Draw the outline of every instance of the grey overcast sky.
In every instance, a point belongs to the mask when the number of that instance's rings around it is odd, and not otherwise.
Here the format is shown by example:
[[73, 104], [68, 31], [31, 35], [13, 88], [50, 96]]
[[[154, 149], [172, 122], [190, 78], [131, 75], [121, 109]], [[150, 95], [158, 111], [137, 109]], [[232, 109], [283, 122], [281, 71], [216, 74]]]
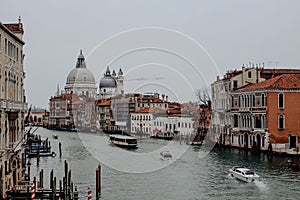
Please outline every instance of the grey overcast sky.
[[[194, 39], [208, 52], [220, 73], [224, 74], [227, 70], [239, 68], [244, 64], [251, 62], [260, 63], [264, 62], [266, 67], [277, 67], [300, 68], [300, 11], [300, 0], [214, 0], [180, 0], [96, 0], [92, 1], [74, 0], [4, 0], [0, 0], [0, 22], [5, 23], [16, 23], [21, 15], [25, 31], [24, 39], [25, 43], [25, 70], [26, 74], [25, 89], [28, 103], [37, 106], [48, 109], [48, 98], [56, 93], [57, 83], [63, 90], [68, 73], [74, 68], [79, 51], [83, 50], [84, 55], [96, 54], [97, 51], [91, 52], [97, 45], [113, 35], [130, 29], [146, 27], [158, 27], [171, 29], [182, 33]], [[124, 72], [127, 73], [126, 65], [140, 65], [150, 63], [166, 63], [161, 60], [169, 60], [167, 55], [144, 51], [118, 60], [112, 68], [118, 69], [119, 66], [125, 66]], [[152, 74], [145, 69], [140, 73], [128, 75], [131, 79], [139, 77], [158, 80], [160, 75], [164, 76], [164, 72], [157, 73], [157, 65], [145, 67], [152, 70]], [[88, 63], [87, 67], [93, 72], [98, 85], [106, 63], [101, 63], [101, 66], [89, 66], [97, 63]], [[184, 74], [194, 71], [188, 71], [185, 63], [177, 64], [181, 62], [178, 57], [172, 58], [168, 65], [181, 65], [183, 70], [176, 69], [188, 79], [194, 78]], [[217, 74], [213, 72], [207, 82], [211, 83]], [[181, 84], [177, 85], [170, 80], [169, 84], [175, 85], [174, 90], [180, 88]], [[139, 59], [139, 62], [132, 62]], [[178, 78], [172, 75], [173, 79]], [[165, 85], [169, 83], [161, 83]]]

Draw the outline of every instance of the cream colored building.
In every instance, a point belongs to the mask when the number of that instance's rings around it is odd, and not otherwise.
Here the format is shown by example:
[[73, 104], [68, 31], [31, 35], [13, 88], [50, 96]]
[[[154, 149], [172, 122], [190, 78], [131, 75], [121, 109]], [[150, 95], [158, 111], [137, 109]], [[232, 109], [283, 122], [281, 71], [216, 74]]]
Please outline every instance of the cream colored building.
[[24, 32], [22, 24], [19, 18], [19, 23], [11, 24], [3, 24], [0, 22], [0, 95], [0, 164], [1, 162], [0, 171], [0, 199], [5, 198], [5, 191], [12, 188], [23, 180], [22, 166], [25, 167], [24, 140], [24, 114], [27, 110], [27, 106], [24, 94], [24, 81], [25, 75], [23, 65], [24, 56], [23, 51], [24, 42], [22, 38]]
[[212, 94], [212, 127], [213, 131], [218, 139], [219, 137], [218, 141], [225, 145], [229, 144], [228, 136], [232, 128], [231, 103], [232, 101], [231, 96], [231, 92], [250, 84], [258, 83], [266, 80], [262, 75], [263, 68], [258, 68], [250, 67], [246, 68], [243, 64], [242, 70], [238, 70], [232, 71], [227, 72], [223, 79], [218, 78], [215, 82], [211, 84]]

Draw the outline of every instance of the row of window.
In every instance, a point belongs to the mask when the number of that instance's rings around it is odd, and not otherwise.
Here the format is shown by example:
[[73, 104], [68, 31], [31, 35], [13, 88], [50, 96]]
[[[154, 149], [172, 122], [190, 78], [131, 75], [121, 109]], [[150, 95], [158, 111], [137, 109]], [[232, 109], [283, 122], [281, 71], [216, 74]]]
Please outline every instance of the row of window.
[[[266, 106], [266, 103], [265, 94], [261, 94], [260, 98], [254, 95], [239, 95], [237, 99], [233, 95], [231, 98], [231, 105], [233, 108], [236, 107], [262, 107]], [[280, 109], [284, 109], [284, 95], [285, 94], [281, 93], [279, 94], [278, 95], [278, 108]]]
[[[193, 124], [193, 123], [182, 122], [178, 122], [177, 125], [178, 128], [182, 127], [183, 128], [192, 128]], [[163, 126], [164, 123], [161, 121], [154, 121], [154, 126]], [[176, 129], [176, 125], [174, 124], [173, 123], [174, 129]], [[165, 125], [167, 129], [168, 124], [165, 124]], [[171, 128], [172, 124], [169, 124], [171, 130]]]
[[140, 127], [132, 127], [131, 130], [133, 132], [140, 132], [147, 133], [151, 133], [151, 131], [152, 131], [150, 127], [149, 128], [147, 127], [142, 128]]
[[144, 120], [148, 121], [152, 119], [150, 115], [132, 115], [132, 120]]
[[[236, 114], [234, 115], [233, 116], [233, 127], [247, 127], [252, 128], [250, 127], [259, 128], [266, 128], [266, 115], [256, 114], [255, 116], [251, 116], [245, 117]], [[283, 114], [279, 114], [278, 117], [278, 129], [283, 130], [281, 129], [285, 129], [285, 117]], [[253, 124], [252, 124], [254, 121], [254, 127]]]
[[[15, 46], [12, 42], [8, 41], [7, 37], [6, 39], [5, 37], [4, 44], [4, 53], [8, 55], [8, 56], [14, 60], [16, 60], [18, 62], [20, 60], [22, 64], [22, 50], [19, 51], [19, 48]], [[0, 51], [2, 48], [2, 37], [0, 33]]]
[[233, 96], [231, 98], [231, 106], [234, 107], [262, 107], [266, 106], [265, 95], [266, 94], [260, 94], [262, 95], [258, 97], [254, 95], [239, 95], [238, 98], [237, 98]]
[[258, 128], [265, 128], [266, 126], [266, 115], [262, 114], [249, 115], [245, 114], [247, 115], [240, 114], [242, 115], [234, 114], [233, 117], [233, 127], [244, 127], [253, 128], [251, 127]]
[[166, 104], [162, 104], [160, 103], [158, 104], [154, 103], [156, 104], [150, 103], [145, 104], [147, 103], [139, 103], [138, 102], [137, 107], [143, 108], [147, 107], [151, 108], [149, 107], [155, 107], [166, 108], [167, 107]]

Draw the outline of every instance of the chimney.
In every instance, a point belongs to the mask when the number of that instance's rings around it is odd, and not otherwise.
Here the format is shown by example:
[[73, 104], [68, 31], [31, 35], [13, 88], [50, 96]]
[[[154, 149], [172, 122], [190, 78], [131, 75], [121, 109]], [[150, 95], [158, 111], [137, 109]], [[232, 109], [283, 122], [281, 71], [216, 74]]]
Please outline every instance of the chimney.
[[164, 98], [165, 96], [166, 95], [162, 94], [162, 99], [164, 103]]
[[166, 94], [166, 102], [168, 102], [168, 96]]

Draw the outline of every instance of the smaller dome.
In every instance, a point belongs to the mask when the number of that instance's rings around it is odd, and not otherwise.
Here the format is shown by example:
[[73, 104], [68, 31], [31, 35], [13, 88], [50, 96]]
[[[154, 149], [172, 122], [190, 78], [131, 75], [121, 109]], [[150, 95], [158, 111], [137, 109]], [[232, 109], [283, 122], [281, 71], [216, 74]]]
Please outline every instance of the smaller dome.
[[103, 77], [100, 81], [99, 87], [101, 88], [106, 87], [117, 87], [117, 83], [115, 79], [115, 78], [112, 77], [110, 73], [109, 67], [108, 66], [105, 74], [104, 75], [104, 79]]
[[103, 77], [105, 78], [101, 79], [100, 84], [100, 88], [107, 87], [116, 87], [117, 85], [116, 80], [112, 77]]

